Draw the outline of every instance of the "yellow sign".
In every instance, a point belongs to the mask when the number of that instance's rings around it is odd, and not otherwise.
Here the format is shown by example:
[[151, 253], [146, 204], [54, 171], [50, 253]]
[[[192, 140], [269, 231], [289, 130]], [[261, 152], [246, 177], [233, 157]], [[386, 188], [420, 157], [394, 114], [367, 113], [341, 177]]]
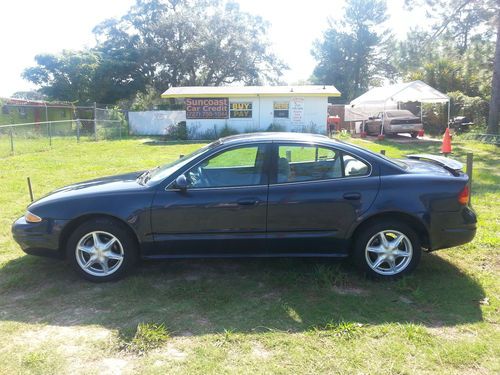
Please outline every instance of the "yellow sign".
[[275, 102], [274, 105], [274, 110], [288, 110], [289, 108], [289, 103], [287, 102]]
[[230, 105], [230, 109], [233, 110], [251, 110], [252, 108], [252, 104], [251, 102], [245, 103], [241, 103], [235, 102], [237, 103], [231, 103]]

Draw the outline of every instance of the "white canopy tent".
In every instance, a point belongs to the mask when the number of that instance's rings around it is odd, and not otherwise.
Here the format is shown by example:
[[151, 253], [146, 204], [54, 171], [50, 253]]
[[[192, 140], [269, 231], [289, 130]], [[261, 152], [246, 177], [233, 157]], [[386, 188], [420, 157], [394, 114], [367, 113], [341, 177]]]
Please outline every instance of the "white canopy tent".
[[364, 121], [380, 112], [391, 109], [398, 109], [399, 103], [410, 102], [433, 103], [447, 103], [448, 111], [448, 124], [450, 115], [450, 98], [446, 95], [421, 81], [417, 81], [374, 88], [350, 102], [345, 108], [345, 121]]

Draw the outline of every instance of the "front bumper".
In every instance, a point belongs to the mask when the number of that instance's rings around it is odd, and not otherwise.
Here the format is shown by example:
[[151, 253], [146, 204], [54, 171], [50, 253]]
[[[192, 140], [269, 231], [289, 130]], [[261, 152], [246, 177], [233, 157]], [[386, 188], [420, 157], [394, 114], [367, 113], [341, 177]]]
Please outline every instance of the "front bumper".
[[472, 241], [475, 236], [476, 232], [477, 217], [474, 211], [469, 207], [464, 207], [460, 212], [442, 212], [433, 214], [431, 220], [431, 227], [430, 236], [431, 250], [437, 250], [461, 245]]
[[61, 234], [64, 227], [68, 220], [43, 219], [40, 223], [30, 223], [26, 222], [25, 218], [21, 217], [12, 224], [12, 232], [14, 239], [20, 246], [23, 251], [28, 254], [35, 255], [55, 257], [62, 257], [63, 253], [59, 248]]

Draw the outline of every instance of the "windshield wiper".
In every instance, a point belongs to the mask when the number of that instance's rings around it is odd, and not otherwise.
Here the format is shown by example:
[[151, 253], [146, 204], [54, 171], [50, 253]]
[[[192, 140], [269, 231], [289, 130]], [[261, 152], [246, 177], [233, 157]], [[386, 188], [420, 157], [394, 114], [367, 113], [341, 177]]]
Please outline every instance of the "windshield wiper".
[[160, 168], [160, 166], [158, 166], [146, 171], [139, 176], [138, 179], [141, 184], [146, 184], [149, 180], [151, 177], [152, 173], [156, 170]]

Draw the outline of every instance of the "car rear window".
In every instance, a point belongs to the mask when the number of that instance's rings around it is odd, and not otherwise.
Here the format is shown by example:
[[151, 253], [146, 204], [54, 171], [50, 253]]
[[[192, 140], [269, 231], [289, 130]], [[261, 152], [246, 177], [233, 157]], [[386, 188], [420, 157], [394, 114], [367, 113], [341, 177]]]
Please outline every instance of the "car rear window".
[[409, 111], [407, 110], [396, 110], [392, 111], [386, 111], [387, 117], [399, 117], [410, 116], [415, 117], [415, 115]]

